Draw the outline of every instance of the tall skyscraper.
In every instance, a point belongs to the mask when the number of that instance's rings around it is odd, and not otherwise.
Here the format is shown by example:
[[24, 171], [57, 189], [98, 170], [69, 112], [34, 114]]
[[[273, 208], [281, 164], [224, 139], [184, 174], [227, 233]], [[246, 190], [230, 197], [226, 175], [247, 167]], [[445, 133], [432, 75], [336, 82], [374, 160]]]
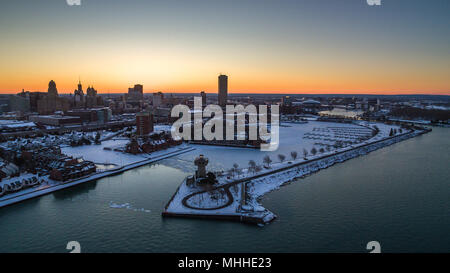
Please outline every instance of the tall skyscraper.
[[58, 94], [58, 93], [55, 82], [52, 79], [49, 83], [48, 88], [48, 95], [52, 96], [56, 96], [57, 98]]
[[78, 86], [78, 90], [77, 88], [74, 92], [74, 104], [75, 108], [81, 108], [85, 106], [85, 102], [84, 93], [82, 87], [81, 81], [79, 81]]
[[80, 79], [77, 87], [79, 88], [77, 90], [81, 92], [82, 93], [83, 93], [81, 81]]
[[143, 85], [139, 84], [136, 84], [134, 87], [134, 91], [138, 93], [143, 94]]
[[164, 100], [164, 94], [161, 92], [154, 92], [153, 95], [153, 105], [154, 107], [158, 107], [162, 105]]
[[218, 87], [219, 91], [218, 96], [218, 102], [221, 107], [225, 107], [227, 103], [228, 82], [228, 76], [226, 75], [219, 75], [218, 80]]
[[201, 94], [202, 102], [202, 106], [205, 107], [206, 105], [206, 95], [205, 91], [201, 91], [200, 94]]
[[49, 85], [47, 94], [39, 98], [37, 102], [37, 112], [40, 114], [52, 114], [56, 111], [67, 111], [70, 107], [70, 101], [65, 98], [60, 97], [58, 96], [58, 92], [56, 86], [56, 84], [53, 80], [49, 82]]
[[133, 88], [129, 88], [128, 91], [128, 99], [131, 100], [142, 100], [143, 98], [143, 85], [139, 84], [136, 84]]

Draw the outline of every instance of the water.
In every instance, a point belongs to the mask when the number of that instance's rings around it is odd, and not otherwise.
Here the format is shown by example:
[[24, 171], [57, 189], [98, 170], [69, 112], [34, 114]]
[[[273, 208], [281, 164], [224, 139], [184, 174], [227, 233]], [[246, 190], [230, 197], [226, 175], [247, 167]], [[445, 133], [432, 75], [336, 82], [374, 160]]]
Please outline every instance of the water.
[[[262, 204], [280, 216], [273, 224], [262, 227], [229, 222], [185, 219], [163, 219], [160, 215], [162, 209], [187, 173], [168, 166], [163, 162], [135, 169], [122, 174], [0, 209], [0, 252], [68, 252], [65, 248], [68, 241], [80, 241], [82, 252], [366, 252], [367, 241], [378, 240], [384, 252], [448, 252], [450, 248], [450, 189], [449, 184], [450, 130], [446, 128], [434, 128], [432, 133], [407, 140], [321, 171], [306, 178], [298, 180], [264, 197]], [[129, 206], [109, 206], [113, 203], [117, 205], [129, 203]]]

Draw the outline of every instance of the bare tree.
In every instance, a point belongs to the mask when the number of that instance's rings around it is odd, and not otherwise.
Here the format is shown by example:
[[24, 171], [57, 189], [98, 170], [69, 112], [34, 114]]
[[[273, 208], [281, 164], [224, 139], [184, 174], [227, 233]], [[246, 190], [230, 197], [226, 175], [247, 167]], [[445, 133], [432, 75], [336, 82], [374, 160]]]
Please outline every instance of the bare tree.
[[239, 172], [239, 165], [236, 163], [234, 163], [233, 166], [233, 170], [236, 175], [236, 173], [239, 174], [238, 170]]
[[308, 155], [308, 151], [305, 149], [303, 149], [303, 153], [305, 160]]
[[255, 170], [256, 164], [254, 160], [250, 160], [248, 164], [249, 166], [249, 171], [252, 171], [254, 174]]
[[314, 155], [318, 154], [317, 153], [317, 151], [315, 147], [314, 146], [311, 150], [311, 154]]
[[272, 160], [269, 155], [266, 155], [263, 159], [263, 161], [266, 165], [268, 168], [272, 162]]
[[255, 172], [258, 173], [258, 172], [262, 171], [262, 167], [258, 165], [255, 167]]
[[[338, 148], [342, 148], [343, 144], [342, 141], [338, 140], [338, 142], [337, 140], [333, 146], [337, 149]], [[363, 139], [359, 140], [361, 141], [365, 140]]]
[[325, 151], [324, 148], [320, 148], [319, 152], [322, 153], [326, 152]]
[[285, 157], [286, 159], [285, 155], [281, 154], [278, 154], [278, 157], [281, 163], [282, 162], [285, 160]]
[[234, 169], [232, 168], [227, 171], [227, 175], [231, 177], [234, 177]]
[[296, 151], [293, 151], [290, 153], [292, 160], [296, 160], [296, 159], [298, 155]]

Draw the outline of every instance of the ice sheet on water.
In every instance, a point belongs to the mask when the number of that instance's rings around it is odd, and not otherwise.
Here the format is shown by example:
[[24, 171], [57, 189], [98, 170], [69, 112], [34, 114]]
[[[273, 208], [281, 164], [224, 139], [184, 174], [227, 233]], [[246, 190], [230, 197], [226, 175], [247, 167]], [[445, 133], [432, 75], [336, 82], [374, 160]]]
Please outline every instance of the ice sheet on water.
[[129, 209], [135, 211], [143, 212], [147, 212], [148, 213], [152, 211], [144, 208], [135, 208], [129, 203], [118, 204], [113, 202], [114, 201], [110, 201], [109, 205], [111, 209], [112, 208], [116, 208], [120, 209], [122, 208]]
[[[279, 131], [280, 135], [279, 148], [273, 152], [263, 152], [258, 149], [240, 148], [236, 148], [220, 146], [200, 145], [190, 145], [196, 149], [191, 152], [178, 155], [172, 158], [171, 162], [167, 161], [162, 164], [168, 164], [187, 172], [193, 172], [196, 168], [193, 162], [199, 154], [203, 154], [210, 159], [207, 167], [209, 171], [229, 170], [235, 162], [241, 168], [247, 168], [249, 160], [253, 160], [258, 164], [263, 164], [263, 159], [267, 154], [274, 162], [279, 162], [278, 158], [278, 154], [283, 154], [288, 160], [292, 151], [296, 151], [299, 157], [303, 154], [303, 150], [311, 151], [313, 147], [317, 149], [326, 148], [326, 144], [332, 145], [339, 140], [357, 141], [359, 134], [370, 133], [370, 130], [359, 125], [354, 124], [311, 121], [305, 124], [289, 124], [290, 127], [280, 127]], [[365, 125], [370, 126], [377, 125], [380, 131], [380, 137], [388, 136], [390, 130], [393, 126], [380, 123], [371, 123]], [[312, 135], [322, 135], [327, 134], [327, 137], [307, 137]]]
[[129, 208], [131, 207], [129, 203], [119, 204], [117, 204], [111, 201], [109, 205], [112, 208]]

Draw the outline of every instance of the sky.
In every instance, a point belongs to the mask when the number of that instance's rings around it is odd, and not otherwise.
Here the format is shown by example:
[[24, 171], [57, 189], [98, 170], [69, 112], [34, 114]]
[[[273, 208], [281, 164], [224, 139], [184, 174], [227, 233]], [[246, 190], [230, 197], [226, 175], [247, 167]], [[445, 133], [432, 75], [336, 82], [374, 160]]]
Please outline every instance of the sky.
[[369, 6], [365, 0], [101, 0], [81, 0], [81, 6], [69, 6], [65, 0], [0, 0], [0, 93], [17, 93], [23, 89], [31, 91], [47, 91], [49, 80], [54, 80], [60, 93], [73, 93], [80, 78], [85, 90], [91, 84], [101, 93], [124, 93], [136, 83], [144, 84], [144, 92], [217, 92], [217, 76], [222, 73], [229, 75], [229, 93], [280, 93], [413, 94], [450, 94], [450, 0], [381, 0], [381, 6]]

